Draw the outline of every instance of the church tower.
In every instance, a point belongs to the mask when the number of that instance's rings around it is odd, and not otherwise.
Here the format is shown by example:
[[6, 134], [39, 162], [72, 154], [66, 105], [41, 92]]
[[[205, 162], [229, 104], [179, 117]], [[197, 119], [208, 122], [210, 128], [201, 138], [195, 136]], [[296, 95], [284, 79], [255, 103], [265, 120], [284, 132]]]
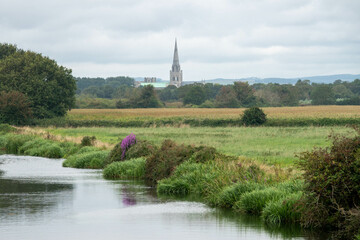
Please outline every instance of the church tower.
[[168, 85], [173, 85], [177, 87], [180, 87], [182, 84], [183, 78], [182, 71], [180, 67], [178, 53], [177, 45], [177, 41], [175, 39], [175, 45], [173, 61], [172, 68], [170, 71], [170, 84]]

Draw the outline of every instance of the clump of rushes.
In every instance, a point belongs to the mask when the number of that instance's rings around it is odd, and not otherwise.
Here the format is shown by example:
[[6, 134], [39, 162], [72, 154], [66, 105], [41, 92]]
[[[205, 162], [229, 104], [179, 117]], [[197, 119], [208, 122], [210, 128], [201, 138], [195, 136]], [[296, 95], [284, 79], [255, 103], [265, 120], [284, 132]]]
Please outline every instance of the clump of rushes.
[[277, 200], [272, 201], [268, 202], [264, 208], [262, 213], [262, 217], [265, 221], [265, 222], [278, 225], [286, 223], [295, 223], [300, 221], [301, 215], [301, 211], [299, 208], [299, 202], [302, 196], [302, 192], [299, 191], [283, 197]]
[[127, 136], [122, 140], [121, 145], [122, 154], [121, 157], [122, 161], [125, 157], [126, 152], [132, 145], [136, 144], [137, 140], [136, 142], [136, 134], [135, 136], [132, 132], [131, 134]]
[[109, 153], [109, 151], [92, 151], [83, 153], [79, 154], [76, 154], [71, 156], [63, 162], [63, 167], [83, 168], [98, 169], [102, 169], [105, 165], [105, 161]]
[[233, 208], [235, 211], [244, 212], [257, 215], [260, 215], [263, 209], [268, 202], [272, 201], [277, 200], [286, 195], [286, 192], [285, 192], [273, 187], [271, 187], [261, 190], [255, 190], [251, 192], [244, 193], [239, 201], [238, 201], [234, 204]]
[[125, 161], [118, 162], [114, 162], [106, 166], [103, 172], [103, 174], [104, 178], [109, 179], [143, 179], [145, 174], [145, 167], [146, 159], [144, 158], [135, 158], [137, 159], [133, 159]]
[[265, 188], [265, 186], [264, 185], [252, 182], [241, 182], [234, 184], [224, 188], [220, 193], [218, 197], [218, 199], [217, 206], [225, 208], [232, 208], [235, 202], [239, 201], [241, 197], [244, 193], [251, 192], [255, 190], [260, 190]]

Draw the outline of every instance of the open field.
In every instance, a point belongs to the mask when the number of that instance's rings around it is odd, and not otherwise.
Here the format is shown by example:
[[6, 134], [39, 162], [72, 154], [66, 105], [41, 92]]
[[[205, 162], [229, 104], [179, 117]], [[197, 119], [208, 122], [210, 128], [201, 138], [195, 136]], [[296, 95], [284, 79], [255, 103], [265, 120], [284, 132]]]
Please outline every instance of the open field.
[[[314, 147], [323, 147], [328, 146], [329, 142], [327, 137], [332, 131], [336, 133], [354, 132], [351, 128], [337, 127], [333, 128], [327, 127], [290, 127], [286, 128], [272, 127], [261, 127], [253, 128], [239, 127], [225, 128], [221, 127], [217, 128], [210, 128], [206, 127], [192, 128], [187, 127], [181, 128], [168, 127], [164, 128], [99, 128], [53, 128], [41, 129], [42, 130], [58, 136], [67, 137], [72, 137], [78, 140], [85, 136], [96, 136], [96, 139], [104, 143], [108, 143], [110, 147], [117, 143], [126, 136], [133, 132], [139, 139], [147, 140], [159, 145], [166, 139], [171, 139], [178, 143], [213, 146], [223, 153], [236, 156], [245, 156], [269, 164], [279, 163], [284, 165], [293, 164], [296, 159], [295, 154], [305, 151], [310, 150]], [[39, 131], [40, 129], [34, 129], [35, 131]]]
[[[232, 119], [239, 118], [239, 115], [243, 113], [244, 108], [221, 108], [215, 109], [193, 108], [159, 108], [155, 109], [74, 109], [69, 112], [67, 118], [73, 120], [109, 120], [140, 119], [148, 119], [171, 118], [177, 117], [184, 118], [219, 118], [224, 119], [228, 118]], [[305, 118], [360, 118], [360, 106], [306, 106], [302, 107], [275, 107], [263, 108], [269, 119], [282, 119]]]

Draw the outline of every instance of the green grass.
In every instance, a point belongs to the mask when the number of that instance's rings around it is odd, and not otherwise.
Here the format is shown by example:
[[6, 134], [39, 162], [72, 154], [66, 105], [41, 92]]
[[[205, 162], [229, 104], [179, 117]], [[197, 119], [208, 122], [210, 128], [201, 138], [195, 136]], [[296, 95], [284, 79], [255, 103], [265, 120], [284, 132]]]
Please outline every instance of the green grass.
[[18, 150], [18, 154], [24, 155], [35, 156], [39, 156], [51, 158], [61, 158], [65, 155], [64, 154], [63, 148], [59, 146], [59, 143], [57, 143], [38, 138], [36, 138], [32, 140], [24, 143]]
[[266, 205], [268, 202], [277, 200], [283, 197], [287, 194], [286, 192], [274, 187], [270, 187], [260, 190], [256, 190], [249, 192], [245, 193], [241, 196], [240, 200], [235, 203], [233, 207], [234, 210], [239, 212], [243, 212], [256, 215], [260, 215], [263, 209]]
[[303, 193], [300, 191], [293, 193], [276, 200], [268, 202], [265, 206], [262, 213], [262, 217], [265, 221], [265, 222], [278, 225], [286, 223], [295, 223], [300, 221], [301, 213], [297, 208], [297, 204], [301, 197]]
[[241, 182], [234, 184], [227, 187], [223, 189], [220, 193], [218, 197], [218, 201], [216, 205], [220, 207], [227, 208], [232, 208], [235, 202], [239, 201], [241, 197], [244, 193], [250, 192], [255, 190], [264, 189], [265, 187], [264, 185], [256, 183], [250, 182]]
[[167, 138], [171, 139], [178, 143], [213, 146], [221, 153], [236, 156], [245, 156], [269, 164], [274, 164], [291, 165], [297, 159], [294, 154], [310, 150], [314, 147], [328, 147], [330, 143], [326, 137], [333, 131], [337, 133], [353, 132], [353, 130], [345, 127], [289, 127], [285, 128], [277, 127], [259, 127], [253, 128], [249, 127], [209, 128], [205, 127], [179, 128], [172, 127], [156, 128], [108, 128], [99, 127], [95, 128], [69, 128], [45, 129], [53, 134], [64, 136], [82, 137], [87, 135], [96, 136], [96, 139], [107, 143], [116, 144], [123, 138], [131, 133], [133, 133], [141, 139], [150, 141], [159, 146], [163, 140]]
[[145, 167], [146, 159], [144, 158], [134, 158], [136, 159], [131, 159], [126, 161], [116, 162], [114, 162], [108, 165], [104, 168], [103, 173], [104, 178], [109, 179], [143, 179], [145, 174]]
[[110, 151], [103, 151], [97, 150], [99, 151], [93, 151], [81, 153], [79, 153], [72, 155], [63, 162], [63, 166], [66, 167], [81, 168], [102, 169], [105, 165], [105, 161]]

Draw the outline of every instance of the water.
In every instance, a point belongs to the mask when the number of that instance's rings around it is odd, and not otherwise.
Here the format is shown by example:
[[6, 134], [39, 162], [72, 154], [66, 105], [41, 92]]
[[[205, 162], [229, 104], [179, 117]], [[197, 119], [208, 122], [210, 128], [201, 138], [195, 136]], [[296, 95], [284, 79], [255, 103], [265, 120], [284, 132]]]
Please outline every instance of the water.
[[227, 239], [315, 239], [295, 228], [268, 228], [257, 218], [236, 215], [232, 213], [210, 208], [201, 203], [157, 198], [154, 189], [148, 187], [141, 182], [131, 181], [108, 181], [103, 179], [100, 171], [62, 168], [62, 160], [19, 156], [1, 155], [0, 160], [0, 240], [58, 240], [71, 239], [82, 240], [105, 239], [109, 240], [116, 239], [204, 239], [208, 240]]

